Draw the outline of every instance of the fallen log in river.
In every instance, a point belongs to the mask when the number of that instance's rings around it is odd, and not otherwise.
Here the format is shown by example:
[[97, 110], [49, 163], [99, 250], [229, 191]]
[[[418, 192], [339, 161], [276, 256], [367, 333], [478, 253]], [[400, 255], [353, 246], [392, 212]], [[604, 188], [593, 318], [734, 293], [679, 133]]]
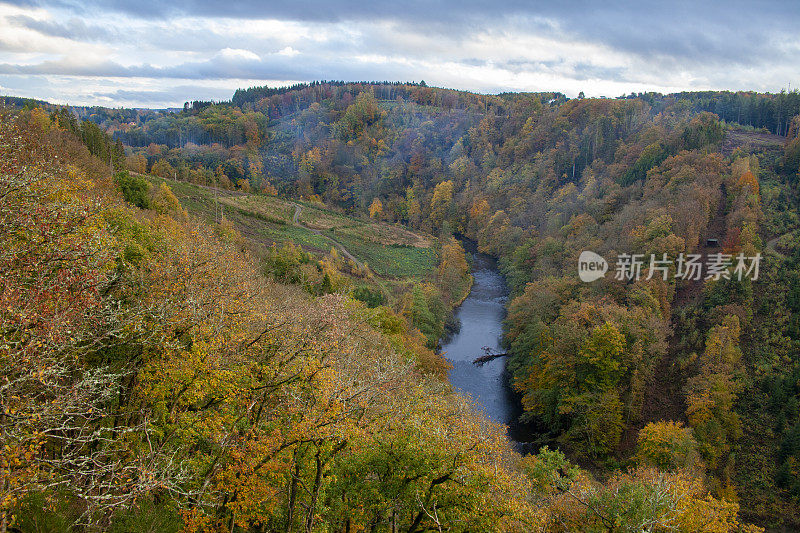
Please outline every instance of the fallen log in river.
[[482, 365], [488, 362], [497, 358], [502, 357], [509, 355], [507, 352], [501, 353], [492, 353], [488, 351], [485, 355], [477, 357], [473, 360], [473, 364], [478, 365]]

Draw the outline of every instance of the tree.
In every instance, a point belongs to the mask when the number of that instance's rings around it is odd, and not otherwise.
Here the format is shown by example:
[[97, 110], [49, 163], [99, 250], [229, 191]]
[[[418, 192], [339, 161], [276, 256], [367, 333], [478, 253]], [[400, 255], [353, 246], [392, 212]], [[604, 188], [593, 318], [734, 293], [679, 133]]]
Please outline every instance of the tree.
[[379, 198], [375, 197], [369, 207], [369, 217], [375, 219], [375, 218], [379, 219], [382, 217], [383, 211], [383, 205]]
[[[786, 235], [780, 253], [789, 251], [797, 216], [786, 206], [795, 195], [774, 173], [774, 158], [732, 162], [717, 151], [723, 126], [704, 109], [730, 117], [729, 102], [770, 104], [741, 114], [782, 132], [795, 105], [788, 96], [647, 94], [616, 100], [568, 99], [557, 93], [479, 95], [405, 84], [331, 82], [237, 91], [233, 104], [196, 103], [179, 113], [94, 108], [91, 122], [72, 129], [70, 117], [22, 111], [0, 137], [0, 267], [0, 506], [7, 528], [69, 528], [59, 517], [75, 517], [87, 530], [340, 531], [730, 531], [738, 529], [731, 476], [740, 476], [741, 497], [754, 514], [795, 511], [772, 483], [771, 457], [780, 459], [780, 485], [794, 492], [797, 448], [794, 303], [791, 254], [765, 267], [765, 294], [719, 281], [700, 294], [690, 285], [655, 279], [623, 284], [609, 278], [585, 285], [574, 276], [579, 250], [690, 253], [723, 216], [733, 244], [760, 250], [759, 235]], [[122, 150], [102, 129], [141, 149], [159, 173], [213, 186], [258, 185], [268, 166], [276, 190], [325, 201], [354, 216], [401, 219], [440, 233], [439, 265], [411, 282], [387, 279], [372, 281], [333, 250], [313, 256], [291, 241], [266, 251], [260, 266], [230, 217], [210, 226], [185, 216], [170, 188], [122, 175], [115, 181], [126, 199], [152, 211], [133, 209], [119, 201], [109, 178]], [[509, 448], [504, 429], [476, 415], [446, 384], [447, 362], [434, 351], [448, 309], [466, 293], [469, 281], [463, 249], [448, 236], [455, 229], [496, 257], [511, 289], [507, 321], [508, 367], [524, 404], [523, 418], [590, 465], [602, 483], [548, 449], [524, 459]], [[653, 379], [676, 380], [697, 369], [686, 388], [688, 427], [658, 423], [642, 428], [635, 470], [621, 471], [613, 466], [630, 451], [619, 442], [638, 427]], [[762, 438], [737, 440], [736, 423], [756, 406], [770, 413], [749, 419], [752, 435], [784, 432], [780, 452]], [[710, 497], [704, 480], [682, 464], [693, 464], [692, 441], [712, 470], [705, 479], [728, 500]], [[740, 342], [752, 360], [754, 385], [742, 396], [744, 364], [736, 354]], [[265, 216], [272, 238], [302, 239]], [[733, 449], [760, 458], [734, 470]], [[747, 335], [737, 335], [728, 314], [748, 321]], [[764, 213], [754, 190], [763, 175]], [[771, 509], [751, 494], [769, 493]]]
[[154, 163], [150, 169], [150, 173], [156, 176], [167, 179], [171, 179], [175, 177], [175, 171], [173, 167], [165, 159], [160, 159]]
[[415, 283], [413, 287], [404, 297], [403, 312], [410, 320], [414, 327], [424, 334], [427, 339], [427, 345], [432, 348], [437, 345], [444, 332], [443, 322], [446, 310], [444, 303], [438, 290], [430, 284]]
[[150, 194], [151, 184], [145, 179], [138, 176], [132, 176], [128, 171], [123, 171], [115, 174], [115, 181], [119, 187], [125, 200], [129, 203], [137, 207], [144, 209], [150, 208]]
[[697, 444], [690, 428], [685, 428], [681, 422], [665, 421], [649, 423], [639, 432], [636, 457], [641, 465], [653, 466], [663, 470], [689, 469], [693, 471], [701, 464]]
[[578, 454], [597, 458], [606, 456], [614, 451], [618, 444], [624, 428], [623, 419], [623, 406], [616, 390], [613, 389], [601, 392], [587, 392], [566, 398], [560, 407], [560, 414], [568, 416], [571, 420], [571, 424], [563, 436], [564, 440], [575, 446]]
[[762, 529], [740, 524], [737, 519], [738, 504], [709, 497], [702, 481], [685, 471], [663, 472], [651, 467], [640, 467], [631, 471], [615, 473], [602, 485], [567, 461], [562, 453], [544, 448], [537, 454], [527, 455], [522, 462], [523, 470], [532, 482], [534, 502], [544, 511], [540, 516], [542, 521], [541, 528], [547, 531], [701, 531], [724, 533], [739, 531], [756, 533]]
[[152, 208], [158, 213], [164, 215], [169, 215], [176, 220], [186, 220], [188, 215], [181, 205], [180, 202], [166, 183], [162, 181], [153, 197], [152, 202]]
[[[71, 490], [88, 521], [112, 506], [134, 500], [141, 492], [123, 481], [135, 471], [134, 465], [121, 459], [119, 442], [115, 442], [114, 402], [131, 371], [92, 359], [115, 336], [121, 334], [115, 305], [105, 298], [113, 291], [113, 273], [123, 259], [116, 248], [108, 208], [117, 202], [107, 200], [99, 187], [74, 165], [64, 169], [37, 125], [33, 131], [23, 131], [3, 113], [0, 117], [0, 231], [4, 243], [0, 256], [0, 265], [5, 272], [0, 281], [0, 451], [0, 530], [6, 531], [18, 507], [30, 504], [29, 495]], [[128, 425], [133, 432], [141, 428], [138, 419]], [[87, 201], [88, 194], [97, 195], [97, 200]]]
[[358, 94], [355, 102], [347, 108], [341, 118], [334, 126], [335, 137], [345, 140], [351, 140], [356, 139], [363, 135], [366, 129], [379, 121], [382, 117], [382, 113], [372, 92], [362, 92]]
[[738, 317], [734, 315], [727, 315], [720, 324], [711, 329], [707, 337], [705, 351], [700, 358], [700, 369], [698, 375], [690, 379], [687, 385], [686, 413], [690, 425], [698, 442], [700, 451], [709, 468], [713, 470], [730, 451], [734, 441], [741, 437], [741, 427], [739, 418], [734, 409], [734, 402], [741, 387], [737, 378], [741, 356], [739, 345], [740, 326]]
[[579, 379], [584, 382], [587, 389], [593, 391], [603, 391], [614, 388], [626, 369], [622, 360], [626, 345], [625, 338], [612, 323], [606, 322], [594, 329], [580, 351], [580, 357], [578, 365]]
[[453, 304], [461, 301], [468, 295], [471, 283], [471, 277], [469, 273], [469, 267], [463, 247], [455, 238], [451, 238], [447, 243], [443, 244], [440, 254], [440, 261], [438, 271], [438, 284], [443, 294], [446, 303]]
[[147, 160], [145, 156], [141, 153], [137, 153], [126, 157], [125, 165], [127, 169], [133, 172], [141, 174], [145, 174], [147, 171]]
[[453, 198], [453, 181], [447, 180], [436, 185], [434, 189], [430, 204], [431, 219], [436, 227], [440, 227], [445, 220], [450, 214], [450, 210], [452, 206]]

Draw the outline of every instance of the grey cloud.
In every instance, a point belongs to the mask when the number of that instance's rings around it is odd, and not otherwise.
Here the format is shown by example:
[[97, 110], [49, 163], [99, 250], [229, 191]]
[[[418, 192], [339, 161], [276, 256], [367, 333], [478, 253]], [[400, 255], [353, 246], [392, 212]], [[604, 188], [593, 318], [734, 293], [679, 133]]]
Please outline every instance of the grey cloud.
[[[689, 84], [734, 88], [762, 88], [794, 72], [800, 60], [800, 42], [795, 34], [800, 21], [800, 3], [775, 1], [759, 3], [741, 0], [718, 3], [646, 1], [619, 3], [582, 0], [524, 2], [519, 0], [492, 2], [469, 0], [373, 2], [335, 0], [287, 1], [246, 0], [226, 3], [208, 0], [18, 0], [17, 5], [44, 7], [53, 17], [46, 21], [21, 16], [11, 18], [12, 23], [44, 34], [89, 42], [107, 42], [111, 49], [122, 50], [143, 64], [127, 66], [111, 61], [100, 64], [83, 64], [80, 56], [23, 65], [9, 61], [0, 65], [0, 75], [28, 78], [31, 88], [49, 76], [116, 77], [145, 80], [184, 79], [198, 81], [198, 90], [180, 98], [201, 98], [202, 80], [276, 80], [351, 79], [426, 80], [452, 86], [464, 83], [480, 90], [508, 90], [500, 81], [471, 79], [470, 69], [490, 66], [502, 69], [512, 76], [534, 71], [565, 81], [601, 80], [629, 84], [650, 80], [662, 87]], [[275, 53], [289, 42], [280, 35], [227, 34], [214, 31], [213, 18], [225, 18], [222, 28], [239, 19], [274, 19], [299, 22], [312, 33], [324, 30], [327, 39], [291, 43], [301, 54], [286, 57]], [[551, 58], [520, 50], [495, 49], [482, 58], [469, 44], [479, 35], [485, 49], [494, 37], [511, 41], [536, 36], [566, 44], [564, 53]], [[178, 94], [167, 90], [123, 93], [112, 90], [97, 92], [97, 97], [148, 102]], [[201, 59], [163, 67], [160, 52], [190, 52]], [[227, 47], [252, 51], [262, 59], [252, 60], [217, 53]], [[623, 58], [618, 64], [596, 59], [598, 45]], [[590, 43], [594, 59], [577, 57], [575, 43]], [[355, 57], [367, 54], [390, 59], [359, 62]], [[445, 73], [445, 63], [464, 67], [460, 73]]]
[[71, 18], [65, 23], [61, 23], [43, 20], [39, 20], [22, 15], [18, 16], [9, 17], [9, 21], [23, 27], [34, 30], [46, 35], [65, 38], [74, 40], [91, 41], [99, 41], [119, 39], [120, 33], [110, 28], [97, 25], [90, 25], [77, 18]]
[[519, 59], [513, 59], [494, 64], [494, 66], [499, 67], [514, 73], [517, 73], [529, 71], [552, 71], [564, 66], [564, 60], [540, 61], [532, 61], [522, 58]]
[[273, 55], [261, 60], [257, 60], [219, 55], [206, 61], [188, 62], [176, 66], [160, 67], [150, 65], [124, 66], [114, 62], [108, 62], [92, 65], [73, 64], [62, 61], [47, 61], [32, 65], [0, 64], [0, 74], [11, 75], [46, 75], [139, 78], [162, 78], [203, 80], [246, 79], [293, 79], [298, 80], [319, 78], [338, 79], [408, 79], [414, 72], [402, 64], [358, 62], [347, 58], [331, 58]]
[[525, 12], [536, 8], [528, 2], [514, 1], [497, 4], [491, 4], [477, 0], [466, 0], [459, 2], [412, 0], [401, 2], [368, 2], [348, 0], [335, 1], [315, 0], [306, 1], [276, 0], [267, 2], [260, 0], [245, 0], [233, 2], [221, 2], [213, 0], [175, 0], [168, 2], [157, 0], [130, 1], [126, 0], [87, 0], [80, 2], [69, 0], [22, 0], [15, 3], [21, 5], [43, 7], [56, 7], [88, 14], [96, 10], [119, 12], [142, 18], [153, 19], [178, 16], [253, 18], [264, 18], [316, 22], [363, 21], [367, 20], [448, 21], [468, 18], [474, 13], [485, 15], [501, 12]]
[[63, 61], [45, 61], [37, 64], [25, 65], [12, 64], [8, 63], [0, 64], [0, 74], [13, 75], [58, 75], [81, 76], [126, 77], [133, 76], [133, 70], [113, 62], [108, 62], [91, 65], [69, 64]]
[[[428, 54], [444, 49], [437, 41], [456, 44], [471, 37], [475, 32], [490, 29], [511, 29], [524, 34], [539, 34], [554, 38], [569, 38], [606, 45], [611, 49], [668, 66], [721, 64], [756, 65], [768, 56], [775, 60], [798, 60], [797, 56], [777, 57], [774, 41], [797, 42], [796, 28], [800, 20], [800, 3], [775, 0], [768, 2], [737, 0], [714, 2], [643, 0], [636, 2], [599, 2], [587, 0], [486, 2], [482, 0], [410, 0], [402, 2], [369, 2], [345, 0], [276, 1], [248, 0], [221, 2], [210, 0], [109, 0], [21, 0], [21, 4], [60, 8], [71, 13], [87, 16], [97, 12], [114, 12], [159, 23], [186, 16], [286, 20], [319, 23], [351, 22], [362, 23], [388, 21], [399, 25], [399, 30], [429, 38], [429, 45], [401, 43], [401, 49]], [[153, 39], [173, 43], [179, 50], [203, 48], [201, 36], [185, 35], [192, 44], [184, 47], [175, 39], [154, 33]], [[367, 46], [391, 51], [393, 43], [378, 31], [370, 35], [373, 39]], [[79, 33], [78, 28], [67, 29], [55, 27], [56, 31]]]
[[618, 81], [627, 81], [629, 78], [627, 69], [622, 67], [601, 67], [586, 63], [580, 63], [575, 65], [572, 77], [577, 80], [581, 80], [600, 79]]

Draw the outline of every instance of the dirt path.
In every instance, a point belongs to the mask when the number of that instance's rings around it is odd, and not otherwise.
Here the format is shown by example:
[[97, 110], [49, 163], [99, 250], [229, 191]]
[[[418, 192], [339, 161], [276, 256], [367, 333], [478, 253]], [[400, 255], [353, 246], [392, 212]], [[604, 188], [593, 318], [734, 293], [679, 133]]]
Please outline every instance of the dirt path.
[[778, 241], [783, 235], [778, 236], [774, 237], [766, 242], [764, 249], [772, 252], [778, 256], [783, 259], [787, 256], [776, 249], [776, 245]]
[[293, 224], [303, 228], [317, 235], [323, 236], [331, 240], [337, 249], [347, 258], [352, 261], [361, 268], [365, 266], [341, 244], [329, 235], [325, 235], [321, 230], [307, 226], [300, 221], [299, 217], [302, 211], [302, 206], [298, 204], [295, 204], [295, 211], [293, 215]]

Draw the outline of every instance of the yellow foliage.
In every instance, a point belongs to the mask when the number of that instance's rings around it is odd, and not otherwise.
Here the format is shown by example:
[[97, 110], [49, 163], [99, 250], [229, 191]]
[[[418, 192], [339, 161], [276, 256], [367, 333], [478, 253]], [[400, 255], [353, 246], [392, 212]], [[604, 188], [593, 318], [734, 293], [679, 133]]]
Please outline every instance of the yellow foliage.
[[[38, 492], [60, 497], [50, 486], [68, 493], [68, 505], [80, 508], [93, 530], [102, 530], [119, 514], [148, 499], [178, 510], [187, 531], [255, 530], [266, 527], [300, 530], [389, 529], [395, 519], [400, 530], [523, 531], [604, 525], [630, 519], [631, 513], [613, 513], [625, 504], [657, 501], [630, 530], [670, 523], [712, 531], [735, 525], [736, 505], [705, 497], [697, 480], [649, 471], [618, 475], [605, 485], [594, 484], [584, 472], [543, 499], [521, 469], [522, 458], [511, 449], [504, 427], [489, 422], [438, 378], [418, 371], [428, 363], [443, 373], [445, 361], [427, 349], [418, 331], [398, 327], [390, 313], [356, 307], [344, 294], [328, 294], [312, 299], [295, 287], [273, 283], [262, 276], [253, 258], [226, 238], [225, 224], [216, 229], [188, 219], [168, 185], [160, 184], [152, 201], [160, 215], [129, 209], [77, 169], [57, 164], [36, 151], [45, 142], [36, 136], [27, 145], [16, 128], [0, 120], [0, 179], [9, 193], [0, 198], [0, 228], [5, 246], [0, 251], [0, 319], [4, 417], [13, 414], [14, 422], [3, 427], [1, 514], [11, 516], [21, 498]], [[610, 392], [581, 406], [590, 414], [612, 413], [599, 421], [615, 425], [621, 410], [619, 399]], [[326, 278], [332, 290], [338, 284], [335, 255], [320, 261], [301, 264], [301, 274]], [[447, 242], [443, 273], [464, 273], [463, 250]], [[586, 351], [588, 361], [608, 366], [599, 339]], [[725, 324], [713, 360], [733, 360], [722, 337], [734, 327]], [[582, 308], [580, 321], [598, 313]], [[42, 161], [27, 165], [31, 153]], [[303, 255], [293, 247], [286, 254]]]
[[697, 445], [690, 428], [685, 428], [681, 422], [665, 421], [648, 423], [638, 434], [637, 458], [640, 464], [649, 465], [664, 469], [670, 469], [687, 468], [694, 471], [699, 465], [700, 459], [697, 449]]
[[369, 214], [370, 218], [376, 219], [374, 218], [380, 219], [383, 213], [383, 205], [379, 198], [375, 197], [369, 207]]
[[169, 215], [178, 220], [184, 221], [187, 220], [188, 215], [171, 189], [166, 183], [162, 182], [159, 186], [154, 195], [152, 201], [153, 208], [161, 215]]
[[29, 120], [32, 125], [44, 132], [47, 132], [50, 128], [52, 124], [49, 116], [45, 110], [39, 107], [37, 107], [30, 110], [29, 115]]
[[454, 304], [460, 303], [469, 293], [471, 286], [471, 277], [469, 273], [469, 266], [467, 262], [465, 252], [460, 242], [453, 238], [442, 246], [438, 271], [438, 282], [447, 303]]
[[441, 224], [445, 219], [452, 204], [454, 186], [452, 181], [448, 180], [439, 183], [435, 186], [430, 204], [431, 218], [435, 224]]
[[147, 160], [145, 156], [140, 153], [127, 156], [125, 162], [125, 167], [132, 172], [143, 174], [147, 173]]
[[726, 315], [720, 324], [711, 329], [706, 340], [706, 349], [700, 357], [700, 370], [698, 375], [689, 380], [687, 385], [686, 412], [689, 424], [693, 429], [704, 459], [711, 469], [715, 469], [722, 457], [729, 453], [733, 442], [741, 436], [741, 429], [738, 416], [734, 410], [734, 403], [741, 384], [735, 379], [740, 367], [741, 353], [739, 346], [740, 326], [738, 317], [734, 315]]

